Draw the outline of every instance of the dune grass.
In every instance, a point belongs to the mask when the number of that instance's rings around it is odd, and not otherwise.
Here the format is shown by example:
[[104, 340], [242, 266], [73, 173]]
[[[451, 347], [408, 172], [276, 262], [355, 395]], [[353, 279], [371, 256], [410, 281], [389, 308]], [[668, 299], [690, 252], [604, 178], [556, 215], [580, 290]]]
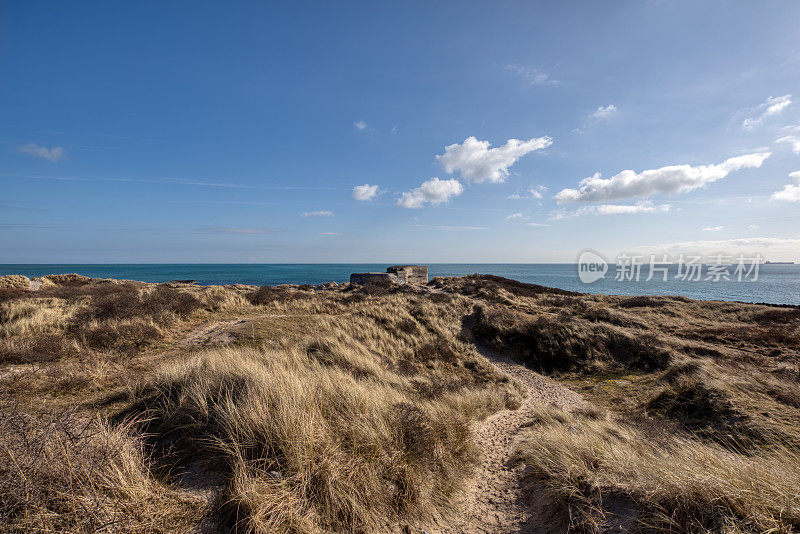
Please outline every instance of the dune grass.
[[597, 414], [570, 414], [543, 407], [533, 427], [526, 434], [516, 453], [517, 459], [527, 467], [526, 475], [531, 493], [544, 490], [553, 514], [575, 531], [596, 532], [617, 525], [636, 531], [701, 532], [792, 532], [800, 528], [800, 453], [780, 443], [771, 443], [755, 454], [742, 454], [683, 435], [658, 439], [611, 417]]
[[101, 418], [89, 418], [74, 411], [29, 413], [4, 402], [0, 404], [0, 524], [4, 533], [50, 532], [165, 532], [188, 531], [204, 514], [204, 505], [157, 481], [151, 476], [148, 459], [141, 442], [134, 437], [126, 425], [111, 426]]
[[[446, 516], [479, 457], [470, 433], [471, 422], [519, 404], [525, 391], [478, 354], [476, 340], [581, 392], [594, 408], [572, 414], [545, 407], [526, 429], [516, 457], [525, 467], [531, 498], [558, 528], [597, 532], [618, 527], [642, 531], [797, 532], [800, 426], [800, 315], [797, 308], [696, 301], [679, 297], [621, 297], [577, 294], [488, 276], [435, 279], [428, 288], [373, 286], [200, 287], [185, 283], [151, 284], [59, 275], [41, 279], [41, 290], [27, 292], [16, 279], [0, 283], [0, 529], [5, 532], [184, 531], [222, 527], [242, 532], [381, 532], [429, 517]], [[208, 483], [203, 492], [185, 484], [186, 472]]]

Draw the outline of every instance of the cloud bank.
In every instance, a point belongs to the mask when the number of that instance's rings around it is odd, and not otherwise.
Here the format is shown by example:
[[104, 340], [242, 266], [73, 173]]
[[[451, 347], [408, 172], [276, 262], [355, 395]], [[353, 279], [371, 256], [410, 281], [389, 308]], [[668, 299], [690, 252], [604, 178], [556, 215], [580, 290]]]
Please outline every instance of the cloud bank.
[[731, 172], [746, 168], [758, 168], [772, 153], [762, 152], [729, 158], [722, 163], [697, 166], [685, 165], [675, 165], [644, 171], [637, 173], [632, 170], [625, 170], [606, 180], [598, 173], [581, 181], [578, 189], [563, 189], [554, 197], [558, 202], [601, 201], [628, 198], [646, 198], [656, 194], [672, 194], [689, 192], [726, 177]]
[[318, 211], [305, 212], [301, 214], [301, 217], [334, 217], [334, 212], [327, 210], [320, 210]]
[[625, 215], [655, 213], [665, 213], [671, 210], [671, 205], [667, 204], [655, 205], [647, 201], [631, 205], [605, 204], [601, 205], [585, 206], [574, 211], [561, 210], [554, 213], [550, 216], [550, 220], [560, 220], [589, 215], [599, 215], [603, 216], [614, 215]]
[[535, 138], [525, 141], [510, 138], [504, 145], [492, 149], [489, 141], [481, 141], [472, 136], [460, 144], [456, 143], [445, 147], [445, 154], [435, 156], [447, 173], [452, 174], [457, 171], [464, 180], [478, 183], [487, 181], [495, 183], [504, 181], [509, 174], [508, 169], [521, 157], [533, 151], [544, 149], [552, 144], [552, 139], [548, 137]]
[[661, 250], [674, 250], [684, 252], [696, 251], [717, 252], [724, 251], [728, 252], [737, 251], [751, 251], [756, 252], [762, 249], [769, 248], [777, 248], [797, 251], [796, 250], [800, 249], [800, 239], [770, 238], [772, 237], [754, 237], [750, 238], [742, 238], [723, 240], [708, 240], [681, 242], [657, 245], [652, 247]]

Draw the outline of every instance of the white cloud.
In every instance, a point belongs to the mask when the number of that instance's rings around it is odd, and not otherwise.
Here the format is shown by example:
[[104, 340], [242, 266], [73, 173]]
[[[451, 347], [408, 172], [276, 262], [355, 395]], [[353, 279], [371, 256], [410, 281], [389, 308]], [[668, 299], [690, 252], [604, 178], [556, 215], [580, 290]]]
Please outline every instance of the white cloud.
[[353, 188], [353, 198], [360, 201], [368, 201], [372, 200], [377, 196], [380, 188], [376, 185], [363, 184], [365, 185], [358, 185]]
[[686, 165], [675, 165], [644, 171], [637, 173], [632, 170], [625, 170], [606, 180], [598, 173], [581, 181], [578, 189], [563, 189], [555, 197], [558, 202], [593, 201], [611, 200], [626, 198], [646, 198], [655, 194], [665, 194], [686, 193], [726, 177], [731, 172], [745, 168], [757, 168], [770, 156], [771, 152], [763, 152], [729, 158], [722, 163], [696, 166]]
[[334, 217], [334, 212], [327, 210], [318, 210], [320, 211], [305, 212], [301, 214], [301, 217]]
[[365, 121], [361, 120], [359, 121], [353, 123], [353, 124], [356, 129], [362, 131], [366, 129], [369, 125]]
[[770, 198], [771, 200], [775, 200], [792, 202], [796, 202], [800, 203], [800, 171], [796, 171], [789, 174], [789, 177], [796, 181], [797, 184], [786, 184], [783, 189], [772, 194]]
[[492, 148], [489, 141], [480, 141], [472, 135], [461, 144], [453, 144], [445, 147], [445, 153], [437, 156], [437, 160], [441, 163], [447, 173], [452, 174], [458, 170], [462, 178], [468, 181], [481, 182], [502, 182], [509, 174], [508, 169], [521, 157], [533, 151], [543, 149], [551, 145], [553, 140], [549, 137], [541, 137], [523, 141], [516, 139], [509, 139], [503, 146]]
[[527, 189], [527, 195], [521, 195], [518, 193], [514, 193], [506, 197], [506, 198], [515, 200], [532, 198], [537, 199], [542, 199], [544, 193], [549, 189], [545, 186], [540, 185], [536, 186], [532, 186]]
[[545, 85], [557, 85], [559, 81], [550, 78], [548, 74], [544, 72], [539, 68], [521, 65], [508, 64], [510, 65], [506, 65], [506, 70], [513, 72], [526, 81], [528, 86]]
[[[504, 218], [507, 220], [512, 220], [521, 222], [524, 221], [528, 221], [532, 218], [524, 214], [520, 212], [521, 213], [514, 213]], [[526, 226], [539, 227], [545, 227], [550, 226], [549, 224], [534, 222], [523, 222], [522, 224]]]
[[29, 143], [20, 147], [19, 150], [24, 153], [53, 162], [63, 159], [65, 153], [62, 147], [58, 147], [48, 148], [40, 146], [34, 143]]
[[318, 235], [327, 236], [340, 236], [341, 234], [337, 232], [322, 232]]
[[750, 225], [749, 225], [746, 227], [750, 230], [758, 230], [760, 227], [758, 225], [752, 224]]
[[540, 199], [542, 198], [544, 192], [546, 192], [548, 188], [544, 186], [539, 185], [539, 186], [532, 187], [528, 189], [528, 191], [533, 198]]
[[463, 186], [459, 181], [452, 179], [442, 180], [438, 178], [434, 178], [424, 182], [418, 187], [408, 192], [404, 192], [397, 201], [398, 205], [406, 208], [413, 209], [421, 208], [426, 204], [432, 204], [437, 205], [448, 201], [451, 197], [460, 195], [463, 191]]
[[605, 120], [609, 118], [616, 113], [617, 109], [615, 105], [611, 104], [607, 106], [601, 106], [596, 109], [589, 117], [596, 120]]
[[632, 205], [624, 205], [610, 204], [585, 206], [573, 211], [561, 210], [555, 212], [549, 216], [550, 220], [562, 220], [587, 215], [626, 215], [656, 213], [665, 213], [671, 210], [671, 205], [667, 204], [655, 205], [650, 202], [645, 201]]
[[768, 100], [754, 109], [761, 112], [758, 116], [745, 118], [742, 123], [742, 126], [747, 129], [752, 129], [762, 124], [765, 118], [779, 114], [787, 107], [791, 104], [791, 94], [778, 97], [769, 97]]
[[701, 230], [708, 232], [713, 232], [722, 231], [725, 227], [721, 225], [717, 226], [709, 227], [706, 227]]
[[790, 144], [793, 152], [800, 155], [800, 137], [793, 135], [789, 135], [776, 139], [776, 143], [785, 143]]

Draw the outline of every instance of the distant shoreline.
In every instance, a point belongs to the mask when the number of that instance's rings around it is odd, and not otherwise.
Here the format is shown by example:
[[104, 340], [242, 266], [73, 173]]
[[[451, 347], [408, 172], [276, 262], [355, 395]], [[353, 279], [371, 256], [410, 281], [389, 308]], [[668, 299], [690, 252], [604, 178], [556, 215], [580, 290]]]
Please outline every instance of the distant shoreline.
[[[800, 306], [800, 265], [762, 265], [759, 281], [753, 282], [707, 282], [653, 281], [627, 282], [606, 279], [590, 284], [581, 283], [578, 278], [576, 264], [428, 264], [430, 269], [429, 278], [478, 274], [490, 274], [521, 282], [580, 293], [616, 296], [679, 296], [698, 300], [735, 302], [776, 306]], [[199, 286], [247, 285], [252, 286], [302, 285], [317, 286], [333, 282], [341, 284], [348, 282], [350, 273], [385, 269], [386, 264], [121, 264], [70, 265], [50, 264], [25, 265], [23, 269], [9, 269], [10, 265], [0, 263], [0, 276], [22, 275], [32, 279], [50, 275], [73, 273], [92, 278], [143, 282], [147, 283], [190, 282]], [[646, 279], [647, 272], [643, 271], [642, 281]]]
[[[739, 282], [731, 281], [709, 282], [704, 281], [690, 282], [677, 280], [675, 267], [670, 271], [669, 280], [664, 283], [658, 275], [648, 281], [648, 265], [643, 267], [640, 281], [617, 281], [612, 275], [590, 284], [583, 284], [578, 277], [577, 264], [490, 264], [486, 263], [462, 264], [430, 263], [429, 278], [440, 276], [460, 276], [479, 273], [499, 276], [518, 281], [583, 293], [630, 296], [647, 295], [677, 295], [695, 299], [800, 305], [800, 265], [772, 264], [761, 265], [757, 282]], [[151, 283], [161, 283], [176, 280], [194, 280], [201, 286], [235, 284], [257, 285], [304, 284], [317, 285], [328, 282], [346, 283], [353, 272], [384, 271], [391, 263], [328, 263], [324, 264], [0, 264], [0, 275], [19, 274], [32, 278], [61, 273], [76, 273], [93, 278], [138, 280]]]

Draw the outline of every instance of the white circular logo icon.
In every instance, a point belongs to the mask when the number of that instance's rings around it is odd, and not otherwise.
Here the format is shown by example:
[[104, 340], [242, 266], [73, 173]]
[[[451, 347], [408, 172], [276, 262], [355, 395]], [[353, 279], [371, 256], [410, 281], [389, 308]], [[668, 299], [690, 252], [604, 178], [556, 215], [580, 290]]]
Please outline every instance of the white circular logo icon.
[[599, 253], [589, 250], [583, 250], [578, 257], [578, 275], [581, 282], [588, 284], [604, 278], [608, 270], [608, 262]]

